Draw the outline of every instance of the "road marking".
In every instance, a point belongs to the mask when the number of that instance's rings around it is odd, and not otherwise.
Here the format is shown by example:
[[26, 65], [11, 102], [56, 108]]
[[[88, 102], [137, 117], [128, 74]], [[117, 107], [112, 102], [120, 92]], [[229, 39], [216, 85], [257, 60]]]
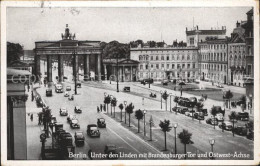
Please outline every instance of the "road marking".
[[134, 141], [128, 137], [126, 138], [129, 139], [130, 141]]

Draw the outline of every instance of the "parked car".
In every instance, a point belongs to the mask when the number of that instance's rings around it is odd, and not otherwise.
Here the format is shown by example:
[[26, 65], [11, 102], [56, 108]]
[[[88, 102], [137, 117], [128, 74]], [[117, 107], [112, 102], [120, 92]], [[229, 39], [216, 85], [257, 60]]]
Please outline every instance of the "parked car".
[[58, 84], [55, 85], [55, 92], [58, 93], [63, 93], [63, 86], [62, 85], [58, 83]]
[[66, 86], [66, 91], [71, 91], [71, 86]]
[[194, 116], [195, 111], [194, 110], [190, 110], [186, 112], [185, 111], [185, 115], [190, 117]]
[[64, 97], [68, 97], [69, 96], [69, 92], [67, 90], [64, 94]]
[[153, 98], [154, 98], [158, 97], [156, 95], [156, 93], [153, 93], [151, 92], [149, 96]]
[[200, 120], [204, 120], [204, 113], [202, 112], [195, 112], [194, 114], [194, 118]]
[[119, 157], [116, 145], [110, 144], [108, 145], [106, 145], [104, 151], [104, 152], [107, 156], [107, 159], [117, 159]]
[[91, 137], [100, 137], [100, 131], [98, 129], [96, 124], [89, 124], [87, 127], [87, 134]]
[[202, 109], [201, 111], [203, 112], [204, 116], [208, 116], [208, 112], [207, 109]]
[[245, 126], [236, 126], [234, 129], [234, 133], [238, 135], [245, 136], [247, 135], [247, 130]]
[[207, 124], [216, 125], [218, 125], [218, 122], [216, 118], [208, 118], [206, 121]]
[[249, 120], [249, 116], [248, 112], [238, 112], [237, 114], [237, 118], [238, 120], [247, 121]]
[[46, 88], [46, 96], [52, 96], [52, 89], [48, 88], [47, 90]]
[[219, 128], [230, 131], [232, 130], [233, 126], [231, 122], [223, 122], [218, 125], [219, 127]]
[[[215, 117], [217, 120], [218, 121], [223, 121], [224, 119], [224, 117], [222, 113], [217, 113]], [[214, 118], [212, 114], [211, 117], [212, 118]]]
[[188, 112], [188, 108], [181, 108], [180, 111], [181, 114], [185, 114], [185, 112]]
[[180, 107], [176, 107], [176, 106], [172, 108], [172, 111], [174, 112], [178, 111], [176, 112], [180, 112], [181, 108]]
[[67, 122], [70, 123], [72, 121], [70, 120], [77, 119], [76, 116], [77, 115], [73, 115], [71, 114], [67, 116]]
[[74, 112], [78, 113], [82, 113], [82, 110], [80, 106], [75, 106], [74, 111]]
[[74, 94], [70, 94], [72, 95], [69, 95], [68, 100], [74, 100]]
[[67, 116], [68, 115], [68, 111], [65, 107], [61, 107], [63, 108], [60, 108], [60, 115], [63, 116]]
[[76, 131], [74, 136], [75, 140], [75, 144], [77, 145], [80, 144], [84, 144], [85, 138], [83, 132], [84, 131]]
[[106, 123], [104, 118], [98, 118], [97, 121], [97, 126], [100, 128], [106, 128]]
[[219, 83], [218, 83], [215, 85], [219, 88], [223, 88], [223, 85]]
[[124, 92], [130, 92], [130, 87], [129, 86], [125, 86], [123, 89]]
[[151, 79], [145, 79], [141, 80], [141, 84], [145, 85], [146, 84], [150, 84], [148, 83], [152, 84], [154, 81], [154, 80], [150, 78]]
[[246, 137], [248, 138], [246, 139], [254, 140], [254, 130], [253, 129], [249, 129]]
[[162, 80], [161, 84], [162, 82], [162, 85], [168, 85], [169, 81], [167, 79], [163, 79], [165, 80]]
[[70, 122], [70, 127], [74, 129], [75, 128], [80, 128], [79, 122], [78, 119], [72, 119]]

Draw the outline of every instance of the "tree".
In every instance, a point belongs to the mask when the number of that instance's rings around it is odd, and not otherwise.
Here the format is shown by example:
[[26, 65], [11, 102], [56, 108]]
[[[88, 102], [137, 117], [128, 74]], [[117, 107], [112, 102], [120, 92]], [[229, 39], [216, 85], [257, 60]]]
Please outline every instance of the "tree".
[[[111, 100], [111, 104], [113, 108], [114, 106], [114, 119], [115, 117], [115, 108], [117, 104], [117, 99], [115, 97]], [[112, 114], [112, 109], [111, 112]]]
[[165, 106], [167, 112], [167, 100], [169, 96], [169, 94], [167, 94], [167, 91], [163, 91], [165, 92], [162, 94], [162, 98], [164, 99], [166, 103], [166, 108]]
[[179, 98], [176, 96], [174, 97], [174, 101], [176, 104], [176, 111], [175, 109], [176, 112], [175, 113], [177, 114], [177, 106]]
[[246, 108], [246, 96], [244, 95], [242, 95], [239, 100], [239, 104], [241, 108], [241, 109], [243, 113]]
[[130, 118], [131, 120], [130, 115], [133, 113], [134, 105], [131, 103], [127, 106], [126, 106], [125, 110], [126, 108], [126, 113], [130, 114], [129, 115], [129, 128], [130, 126]]
[[[217, 119], [215, 117], [218, 112], [218, 111], [217, 107], [213, 106], [211, 109], [211, 113], [214, 119], [214, 121]], [[215, 128], [215, 122], [214, 123], [214, 130]]]
[[226, 91], [223, 97], [223, 98], [228, 100], [228, 107], [230, 110], [230, 99], [233, 98], [233, 93], [229, 90], [227, 91]]
[[120, 59], [125, 58], [129, 58], [130, 55], [129, 44], [126, 44], [120, 43], [117, 41], [112, 41], [108, 43], [102, 43], [102, 57], [105, 59], [115, 59], [117, 57]]
[[143, 119], [144, 114], [142, 110], [141, 112], [140, 108], [139, 110], [135, 111], [135, 116], [138, 121], [138, 134], [140, 131], [140, 120]]
[[154, 41], [149, 41], [146, 43], [148, 43], [150, 48], [152, 48], [156, 47], [156, 42]]
[[160, 121], [159, 126], [160, 126], [162, 131], [164, 132], [165, 140], [165, 152], [167, 149], [167, 143], [166, 136], [166, 132], [169, 132], [170, 131], [172, 127], [170, 125], [170, 121], [165, 119], [164, 121]]
[[[111, 98], [108, 94], [106, 97], [105, 95], [104, 104], [106, 104], [107, 105], [106, 109], [107, 107], [107, 112], [108, 114], [108, 104], [110, 104], [111, 100]], [[111, 111], [112, 111], [112, 110], [111, 109]]]
[[[197, 111], [199, 112], [203, 109], [204, 105], [202, 102], [197, 102], [196, 105]], [[199, 124], [200, 122], [200, 117], [199, 119]]]
[[122, 121], [122, 111], [124, 107], [122, 103], [120, 103], [119, 106], [118, 106], [121, 111], [121, 123]]
[[[188, 144], [192, 144], [193, 142], [192, 143], [191, 138], [192, 134], [188, 132], [188, 130], [183, 129], [183, 131], [178, 134], [178, 138], [180, 139], [182, 144], [184, 144], [184, 152], [186, 155], [186, 145]], [[185, 158], [186, 160], [186, 156], [185, 154]]]
[[229, 118], [232, 122], [233, 126], [232, 124], [232, 128], [233, 138], [234, 136], [234, 124], [237, 118], [237, 115], [235, 111], [232, 111], [229, 116]]
[[7, 64], [8, 64], [14, 61], [19, 60], [20, 60], [20, 58], [24, 53], [23, 47], [18, 43], [15, 43], [7, 42]]
[[47, 136], [48, 138], [49, 136], [49, 124], [51, 120], [52, 115], [51, 114], [51, 109], [47, 106], [48, 107], [44, 107], [42, 108], [43, 116], [43, 121], [45, 133]]

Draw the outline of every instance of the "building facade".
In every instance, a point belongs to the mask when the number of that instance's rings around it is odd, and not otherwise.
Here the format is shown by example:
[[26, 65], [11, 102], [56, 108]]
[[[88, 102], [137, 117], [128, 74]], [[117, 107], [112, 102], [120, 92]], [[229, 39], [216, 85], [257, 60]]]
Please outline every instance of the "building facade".
[[193, 80], [197, 78], [198, 74], [198, 49], [193, 47], [172, 47], [150, 48], [142, 48], [130, 48], [130, 57], [131, 59], [139, 62], [138, 69], [138, 80], [146, 79], [148, 78], [152, 78], [156, 81], [157, 80], [170, 79], [174, 79]]
[[200, 53], [200, 60], [199, 65], [201, 76], [201, 80], [210, 81], [214, 83], [218, 83], [227, 84], [228, 70], [228, 56], [227, 52], [228, 48], [226, 39], [209, 39], [204, 42], [199, 43]]

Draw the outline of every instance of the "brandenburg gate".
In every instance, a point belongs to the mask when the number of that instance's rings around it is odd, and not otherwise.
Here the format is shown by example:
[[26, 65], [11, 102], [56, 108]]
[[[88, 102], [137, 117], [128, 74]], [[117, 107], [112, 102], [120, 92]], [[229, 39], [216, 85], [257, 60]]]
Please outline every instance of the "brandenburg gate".
[[64, 74], [63, 60], [64, 56], [69, 55], [73, 55], [73, 76], [77, 75], [76, 79], [78, 79], [79, 64], [78, 60], [79, 56], [83, 56], [84, 61], [83, 66], [84, 64], [84, 80], [89, 80], [90, 76], [90, 59], [94, 60], [95, 64], [95, 73], [97, 80], [101, 80], [101, 54], [100, 41], [83, 41], [75, 40], [75, 34], [73, 35], [69, 32], [68, 23], [66, 26], [65, 33], [61, 34], [62, 40], [56, 41], [39, 41], [35, 42], [35, 55], [34, 59], [35, 63], [35, 67], [34, 74], [39, 77], [40, 73], [40, 62], [41, 56], [45, 56], [47, 60], [47, 80], [49, 83], [53, 82], [52, 77], [52, 61], [56, 58], [58, 61], [58, 77], [60, 82], [62, 82]]

